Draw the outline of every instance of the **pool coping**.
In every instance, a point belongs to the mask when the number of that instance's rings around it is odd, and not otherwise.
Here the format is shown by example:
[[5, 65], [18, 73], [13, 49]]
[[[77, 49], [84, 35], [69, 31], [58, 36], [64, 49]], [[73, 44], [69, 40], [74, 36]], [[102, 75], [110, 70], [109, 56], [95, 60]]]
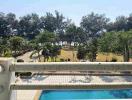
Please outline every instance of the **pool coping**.
[[34, 100], [39, 100], [40, 96], [41, 96], [42, 90], [38, 90], [36, 93], [35, 97], [34, 95]]

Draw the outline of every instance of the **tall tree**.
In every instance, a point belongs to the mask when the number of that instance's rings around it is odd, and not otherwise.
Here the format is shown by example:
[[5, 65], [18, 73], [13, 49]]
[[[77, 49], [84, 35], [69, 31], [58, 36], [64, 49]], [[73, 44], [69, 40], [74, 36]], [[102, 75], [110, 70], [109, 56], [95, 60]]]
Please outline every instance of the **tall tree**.
[[0, 36], [2, 37], [6, 37], [10, 36], [10, 28], [9, 28], [7, 19], [5, 14], [4, 13], [0, 13]]
[[76, 42], [77, 32], [77, 28], [74, 24], [70, 24], [66, 29], [66, 38], [67, 42], [71, 45], [72, 42]]
[[65, 39], [65, 35], [64, 35], [66, 28], [71, 21], [72, 20], [67, 19], [67, 21], [64, 16], [62, 15], [64, 14], [61, 14], [57, 11], [55, 11], [55, 25], [56, 29], [55, 32], [58, 37], [58, 41], [64, 41]]
[[69, 19], [65, 20], [65, 17], [57, 11], [55, 11], [55, 15], [53, 15], [53, 14], [48, 12], [47, 14], [46, 12], [46, 15], [41, 17], [40, 19], [41, 21], [41, 29], [47, 31], [56, 33], [56, 36], [59, 37], [55, 40], [58, 42], [59, 41], [63, 41], [64, 39], [65, 34], [64, 36], [64, 34], [66, 26], [67, 26], [70, 21], [68, 20]]
[[132, 14], [130, 14], [128, 18], [128, 23], [127, 21], [128, 29], [131, 30], [132, 28]]
[[102, 36], [99, 43], [99, 50], [102, 52], [111, 52], [115, 53], [122, 54], [125, 62], [128, 61], [129, 61], [131, 48], [132, 46], [132, 31], [127, 31], [125, 32], [110, 32], [106, 33], [103, 35]]
[[74, 24], [73, 23], [69, 24], [66, 28], [65, 35], [65, 40], [69, 43], [71, 44], [72, 42], [80, 44], [86, 42], [87, 41], [86, 36], [86, 35], [81, 27], [78, 27]]
[[35, 38], [35, 36], [39, 34], [41, 30], [40, 27], [40, 20], [38, 15], [33, 13], [34, 14], [27, 15], [23, 17], [20, 18], [18, 32], [19, 35], [22, 36], [26, 37], [27, 39], [31, 39]]
[[117, 30], [116, 29], [114, 22], [109, 22], [106, 26], [106, 31], [109, 32]]
[[[110, 20], [103, 15], [96, 14], [92, 12], [92, 13], [88, 15], [83, 17], [81, 23], [80, 23], [82, 28], [86, 34], [88, 44], [90, 41], [93, 47], [94, 46], [96, 49], [94, 50], [98, 50], [97, 49], [97, 43], [94, 42], [97, 42], [97, 37], [101, 35], [100, 34], [104, 32], [106, 27], [107, 22]], [[92, 53], [89, 53], [94, 56], [91, 56], [92, 61], [95, 61], [96, 59], [96, 55], [97, 51], [95, 52], [92, 51], [92, 49], [88, 51]]]
[[118, 16], [116, 19], [115, 23], [114, 21], [115, 31], [124, 31], [128, 30], [127, 23], [127, 18], [124, 16]]
[[87, 35], [89, 39], [89, 37], [93, 38], [99, 36], [97, 35], [101, 35], [99, 34], [104, 31], [106, 27], [106, 25], [109, 20], [108, 18], [107, 18], [103, 15], [96, 14], [92, 12], [92, 13], [86, 16], [83, 16], [81, 23], [80, 23], [82, 28]]
[[56, 20], [52, 13], [48, 13], [50, 12], [46, 13], [46, 15], [40, 18], [41, 20], [41, 28], [46, 31], [53, 32], [56, 30], [55, 21]]
[[8, 23], [8, 27], [10, 30], [10, 34], [12, 35], [16, 35], [17, 34], [18, 24], [18, 20], [16, 19], [16, 15], [12, 13], [8, 13], [6, 16], [6, 18]]
[[119, 32], [119, 36], [120, 42], [119, 42], [121, 45], [122, 49], [121, 49], [123, 53], [124, 61], [127, 62], [129, 61], [130, 55], [130, 50], [131, 48], [129, 47], [132, 47], [132, 31], [129, 31], [125, 32]]

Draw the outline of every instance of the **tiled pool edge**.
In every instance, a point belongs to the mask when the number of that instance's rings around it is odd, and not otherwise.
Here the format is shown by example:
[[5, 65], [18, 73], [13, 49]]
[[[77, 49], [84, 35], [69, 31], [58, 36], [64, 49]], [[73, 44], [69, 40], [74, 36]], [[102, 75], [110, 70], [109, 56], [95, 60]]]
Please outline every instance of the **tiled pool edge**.
[[34, 95], [34, 100], [39, 100], [40, 96], [41, 96], [42, 90], [38, 90], [36, 93], [35, 97]]

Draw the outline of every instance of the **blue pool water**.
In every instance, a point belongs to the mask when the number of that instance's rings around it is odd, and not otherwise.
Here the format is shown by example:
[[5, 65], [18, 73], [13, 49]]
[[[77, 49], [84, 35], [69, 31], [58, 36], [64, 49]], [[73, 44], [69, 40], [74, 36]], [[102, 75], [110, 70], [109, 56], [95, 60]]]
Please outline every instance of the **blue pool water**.
[[66, 90], [62, 91], [63, 90], [57, 91], [59, 90], [55, 91], [43, 91], [41, 95], [39, 100], [81, 100], [96, 99], [132, 99], [132, 88], [130, 91], [130, 89], [128, 90], [86, 90], [88, 91], [83, 90], [71, 91], [73, 90], [68, 91], [70, 90]]

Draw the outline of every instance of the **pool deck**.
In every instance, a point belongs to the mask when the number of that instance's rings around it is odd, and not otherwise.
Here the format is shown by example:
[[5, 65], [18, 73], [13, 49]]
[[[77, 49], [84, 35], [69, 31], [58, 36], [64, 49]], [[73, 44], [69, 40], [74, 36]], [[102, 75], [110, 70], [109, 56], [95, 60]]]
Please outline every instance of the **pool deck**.
[[[44, 76], [40, 75], [36, 75], [34, 76], [30, 79], [23, 79], [22, 82], [27, 83], [46, 83], [50, 84], [59, 83], [63, 84], [64, 83], [86, 83], [84, 84], [89, 83], [107, 83], [122, 82], [132, 82], [132, 76], [90, 76], [86, 75], [82, 76], [81, 74], [81, 76], [69, 75], [62, 75], [64, 76], [56, 75], [46, 75]], [[38, 100], [39, 96], [40, 96], [41, 92], [40, 90], [17, 90], [17, 100]]]

